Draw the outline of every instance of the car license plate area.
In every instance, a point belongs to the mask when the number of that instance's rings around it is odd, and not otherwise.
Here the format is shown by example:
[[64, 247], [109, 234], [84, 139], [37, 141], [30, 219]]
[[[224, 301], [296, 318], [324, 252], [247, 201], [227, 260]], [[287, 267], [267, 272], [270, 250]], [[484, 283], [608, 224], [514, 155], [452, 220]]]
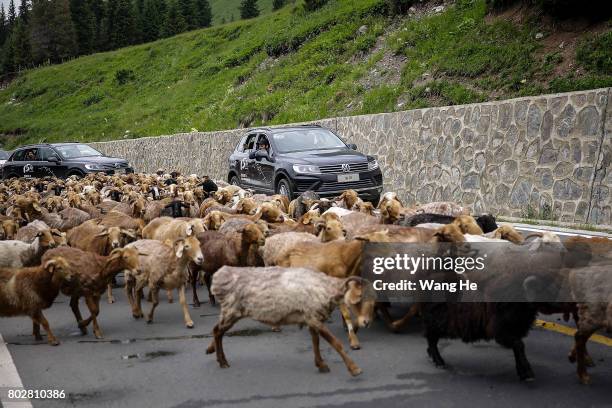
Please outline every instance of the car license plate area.
[[348, 182], [359, 181], [359, 175], [358, 173], [354, 173], [352, 174], [341, 174], [337, 176], [338, 178], [338, 182]]

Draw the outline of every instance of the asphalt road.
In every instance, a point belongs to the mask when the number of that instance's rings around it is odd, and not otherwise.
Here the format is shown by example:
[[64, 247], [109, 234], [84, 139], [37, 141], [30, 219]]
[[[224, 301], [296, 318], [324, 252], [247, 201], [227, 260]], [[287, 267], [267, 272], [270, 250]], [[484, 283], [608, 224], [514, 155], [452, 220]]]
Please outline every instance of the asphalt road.
[[[168, 304], [163, 292], [153, 325], [133, 319], [123, 290], [115, 289], [116, 304], [103, 303], [99, 321], [105, 336], [105, 340], [96, 340], [92, 334], [81, 336], [68, 305], [68, 299], [62, 296], [45, 314], [62, 345], [54, 348], [31, 337], [31, 320], [22, 317], [0, 319], [0, 330], [25, 389], [64, 389], [67, 397], [61, 400], [30, 400], [34, 407], [94, 406], [99, 407], [308, 407], [405, 407], [411, 405], [423, 407], [504, 407], [508, 406], [612, 407], [612, 346], [591, 341], [588, 348], [598, 366], [590, 369], [593, 385], [585, 386], [578, 384], [574, 366], [566, 358], [574, 337], [535, 326], [525, 341], [527, 354], [536, 375], [535, 382], [520, 383], [515, 371], [513, 353], [493, 343], [464, 344], [455, 340], [441, 340], [440, 350], [450, 368], [446, 370], [435, 368], [428, 358], [418, 319], [400, 334], [392, 334], [377, 320], [371, 328], [358, 331], [363, 349], [348, 353], [364, 371], [360, 377], [351, 377], [337, 354], [322, 340], [322, 352], [331, 369], [329, 374], [319, 374], [314, 365], [309, 332], [295, 327], [285, 327], [279, 334], [254, 321], [243, 320], [232, 329], [223, 343], [231, 368], [220, 370], [214, 356], [205, 355], [211, 330], [217, 319], [218, 309], [205, 303], [199, 308], [189, 308], [196, 327], [190, 330], [184, 327], [179, 303]], [[329, 326], [348, 348], [348, 343], [337, 311]], [[547, 316], [546, 320], [568, 325], [557, 316]], [[200, 289], [200, 299], [207, 299], [206, 289]], [[403, 309], [396, 307], [391, 311], [399, 315]]]

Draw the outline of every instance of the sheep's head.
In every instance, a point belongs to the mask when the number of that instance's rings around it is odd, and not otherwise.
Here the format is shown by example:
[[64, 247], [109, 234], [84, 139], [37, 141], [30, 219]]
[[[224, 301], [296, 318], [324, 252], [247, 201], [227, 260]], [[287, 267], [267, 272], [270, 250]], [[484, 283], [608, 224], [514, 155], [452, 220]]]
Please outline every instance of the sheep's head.
[[280, 194], [275, 194], [277, 195], [272, 196], [273, 201], [274, 201], [282, 212], [288, 212], [289, 205], [289, 201], [288, 197], [285, 196]]
[[454, 226], [456, 224], [463, 234], [483, 235], [483, 231], [478, 225], [473, 217], [468, 215], [462, 215], [455, 218], [453, 222]]
[[283, 222], [282, 211], [273, 203], [267, 202], [261, 204], [259, 208], [259, 212], [261, 213], [261, 219], [265, 220], [269, 222]]
[[524, 240], [523, 236], [515, 229], [509, 225], [503, 225], [494, 231], [493, 238], [506, 240], [511, 242], [515, 244], [523, 244]]
[[37, 235], [36, 235], [39, 240], [39, 245], [43, 248], [52, 248], [56, 247], [56, 244], [52, 234], [50, 230], [48, 228], [37, 233]]
[[480, 226], [484, 233], [492, 232], [496, 230], [498, 227], [495, 217], [489, 214], [484, 214], [480, 216], [476, 218], [476, 220], [479, 226]]
[[363, 213], [369, 215], [374, 215], [374, 206], [369, 202], [365, 202], [361, 201], [356, 204], [355, 208], [358, 212]]
[[329, 219], [325, 224], [323, 229], [322, 229], [320, 234], [321, 242], [326, 242], [338, 239], [344, 238], [346, 235], [346, 231], [344, 228], [342, 223], [338, 220], [334, 219]]
[[335, 207], [336, 205], [334, 201], [325, 198], [323, 199], [317, 200], [310, 208], [310, 210], [317, 210], [321, 213], [323, 213], [331, 208]]
[[225, 221], [225, 213], [218, 211], [211, 211], [203, 220], [204, 225], [207, 230], [218, 230], [222, 226]]
[[304, 214], [300, 219], [299, 222], [304, 225], [310, 225], [315, 223], [319, 218], [319, 211], [317, 210], [310, 210]]
[[389, 200], [382, 204], [380, 208], [382, 217], [385, 224], [392, 224], [396, 222], [400, 219], [401, 215], [402, 207], [398, 200]]
[[238, 212], [244, 214], [252, 214], [256, 211], [257, 207], [257, 204], [254, 199], [253, 199], [249, 197], [244, 197], [239, 200], [235, 207]]
[[69, 264], [63, 257], [56, 256], [46, 261], [43, 265], [43, 269], [52, 275], [52, 280], [58, 283], [62, 281], [69, 282], [72, 280], [72, 274], [70, 269]]
[[265, 236], [261, 229], [257, 225], [253, 223], [254, 224], [249, 224], [245, 226], [243, 230], [242, 235], [243, 244], [252, 245], [263, 246], [265, 243]]
[[118, 248], [113, 250], [110, 254], [110, 259], [118, 261], [122, 269], [128, 270], [132, 272], [136, 272], [139, 267], [139, 253], [137, 249], [133, 248]]
[[355, 190], [349, 189], [347, 190], [346, 190], [338, 197], [338, 201], [344, 201], [345, 207], [348, 209], [352, 209], [355, 205], [360, 200], [358, 194]]
[[134, 199], [131, 204], [132, 214], [133, 217], [140, 218], [144, 217], [146, 204], [146, 200], [141, 197], [137, 197], [139, 198]]
[[215, 192], [214, 192], [213, 196], [216, 201], [223, 205], [231, 201], [233, 195], [230, 191], [222, 189]]
[[357, 276], [351, 276], [345, 280], [343, 287], [343, 300], [357, 318], [358, 326], [361, 327], [367, 328], [373, 319], [376, 300], [376, 294], [371, 283]]
[[3, 232], [4, 238], [4, 239], [9, 240], [13, 240], [19, 228], [19, 224], [14, 220], [4, 220], [3, 222], [2, 220], [0, 232]]
[[56, 247], [65, 246], [69, 245], [68, 244], [67, 239], [67, 234], [64, 232], [62, 232], [57, 229], [51, 229], [51, 234], [53, 237], [54, 242]]
[[173, 247], [177, 258], [181, 258], [185, 257], [193, 262], [197, 265], [203, 264], [204, 258], [201, 250], [200, 243], [196, 237], [190, 236], [183, 239], [179, 239], [174, 242]]
[[451, 224], [445, 225], [437, 229], [433, 236], [433, 242], [465, 242], [465, 238], [462, 232], [458, 226], [455, 223]]

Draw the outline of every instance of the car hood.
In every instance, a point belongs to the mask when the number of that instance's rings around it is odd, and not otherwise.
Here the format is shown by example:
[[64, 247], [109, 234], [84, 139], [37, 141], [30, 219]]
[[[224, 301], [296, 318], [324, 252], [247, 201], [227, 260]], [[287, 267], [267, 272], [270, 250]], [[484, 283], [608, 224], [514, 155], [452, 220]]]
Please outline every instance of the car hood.
[[333, 150], [322, 150], [304, 151], [289, 153], [283, 153], [281, 156], [297, 164], [305, 164], [322, 165], [348, 163], [352, 163], [367, 162], [367, 155], [351, 149], [335, 149]]
[[72, 158], [65, 161], [74, 162], [81, 162], [101, 164], [113, 164], [118, 163], [125, 164], [129, 162], [125, 159], [103, 156], [91, 156], [93, 157]]

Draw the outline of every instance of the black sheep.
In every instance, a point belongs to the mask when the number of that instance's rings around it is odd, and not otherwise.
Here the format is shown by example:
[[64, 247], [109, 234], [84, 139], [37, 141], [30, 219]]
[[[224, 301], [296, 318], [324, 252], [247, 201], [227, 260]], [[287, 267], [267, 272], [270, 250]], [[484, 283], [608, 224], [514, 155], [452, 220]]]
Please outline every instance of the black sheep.
[[532, 380], [535, 376], [525, 354], [525, 347], [522, 339], [526, 337], [536, 318], [537, 312], [536, 306], [531, 303], [472, 303], [448, 302], [446, 303], [425, 303], [422, 307], [422, 312], [428, 346], [427, 352], [437, 367], [444, 367], [445, 363], [440, 354], [437, 345], [440, 338], [458, 338], [467, 343], [483, 340], [494, 340], [502, 346], [513, 349], [518, 376], [522, 380]]
[[[399, 225], [414, 227], [420, 224], [428, 223], [451, 224], [455, 219], [455, 217], [443, 215], [427, 213], [420, 214], [417, 214], [411, 217], [404, 219]], [[484, 233], [495, 231], [498, 227], [495, 217], [489, 214], [485, 214], [474, 218]]]
[[161, 213], [161, 216], [170, 216], [176, 218], [184, 217], [182, 209], [189, 209], [190, 205], [181, 201], [176, 200], [172, 202], [165, 206]]
[[218, 190], [218, 186], [213, 181], [208, 178], [204, 178], [206, 179], [200, 184], [198, 185], [202, 187], [202, 188], [209, 196], [211, 192], [219, 191]]

